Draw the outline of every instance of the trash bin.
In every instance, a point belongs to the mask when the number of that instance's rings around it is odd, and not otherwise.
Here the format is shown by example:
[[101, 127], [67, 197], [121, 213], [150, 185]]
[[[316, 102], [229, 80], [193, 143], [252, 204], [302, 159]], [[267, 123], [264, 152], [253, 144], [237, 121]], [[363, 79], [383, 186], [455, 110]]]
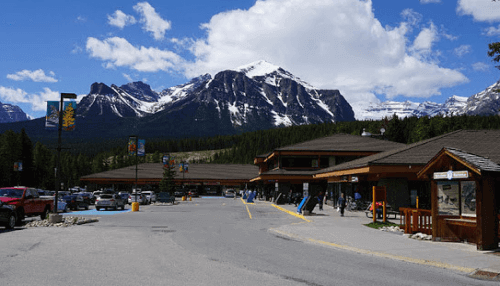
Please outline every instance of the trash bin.
[[132, 212], [139, 211], [139, 203], [137, 202], [133, 202], [132, 205]]

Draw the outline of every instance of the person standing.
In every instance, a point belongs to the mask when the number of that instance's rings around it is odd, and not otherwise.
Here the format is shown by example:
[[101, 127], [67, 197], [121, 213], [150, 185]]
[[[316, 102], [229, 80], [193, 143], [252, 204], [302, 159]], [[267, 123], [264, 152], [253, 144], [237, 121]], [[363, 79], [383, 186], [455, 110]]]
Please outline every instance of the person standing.
[[341, 218], [342, 217], [344, 217], [344, 210], [346, 205], [346, 201], [344, 197], [344, 193], [341, 193], [341, 194], [338, 200], [338, 205], [340, 209]]

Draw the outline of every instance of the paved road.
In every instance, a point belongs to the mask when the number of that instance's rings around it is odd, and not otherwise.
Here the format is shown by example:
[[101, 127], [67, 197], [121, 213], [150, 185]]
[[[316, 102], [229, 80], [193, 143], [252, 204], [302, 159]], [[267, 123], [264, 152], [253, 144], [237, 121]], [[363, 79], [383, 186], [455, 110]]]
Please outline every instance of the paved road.
[[284, 225], [302, 223], [303, 221], [265, 204], [245, 205], [239, 200], [216, 198], [200, 198], [173, 206], [140, 206], [140, 212], [129, 212], [112, 215], [101, 215], [99, 222], [66, 228], [34, 228], [0, 232], [0, 285], [312, 285], [497, 285], [497, 282], [475, 280], [461, 274], [441, 269], [359, 254], [305, 243], [278, 236], [267, 230]]

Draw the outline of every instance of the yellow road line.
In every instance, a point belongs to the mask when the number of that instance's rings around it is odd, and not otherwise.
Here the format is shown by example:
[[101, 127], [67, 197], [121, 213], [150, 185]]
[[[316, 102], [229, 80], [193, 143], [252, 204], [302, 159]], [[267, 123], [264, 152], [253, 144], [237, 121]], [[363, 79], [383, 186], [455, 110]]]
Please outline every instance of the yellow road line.
[[275, 229], [272, 229], [272, 231], [280, 234], [286, 236], [300, 240], [307, 241], [313, 243], [325, 245], [337, 248], [355, 252], [362, 254], [366, 254], [381, 257], [423, 265], [431, 266], [436, 267], [443, 268], [466, 273], [471, 273], [475, 271], [475, 268], [471, 268], [453, 265], [441, 262], [428, 260], [395, 255], [379, 252], [362, 249], [345, 245], [336, 244], [336, 243], [327, 242], [310, 238], [303, 238], [299, 236]]
[[307, 222], [312, 222], [304, 217], [304, 216], [293, 212], [285, 209], [276, 205], [277, 204], [270, 204], [274, 207], [282, 211], [294, 216], [302, 219], [306, 221]]
[[252, 216], [249, 210], [248, 205], [246, 205], [246, 208], [249, 215], [249, 218], [252, 219]]
[[250, 204], [256, 204], [252, 202], [253, 203], [248, 203], [242, 198], [240, 198], [241, 200], [245, 205]]

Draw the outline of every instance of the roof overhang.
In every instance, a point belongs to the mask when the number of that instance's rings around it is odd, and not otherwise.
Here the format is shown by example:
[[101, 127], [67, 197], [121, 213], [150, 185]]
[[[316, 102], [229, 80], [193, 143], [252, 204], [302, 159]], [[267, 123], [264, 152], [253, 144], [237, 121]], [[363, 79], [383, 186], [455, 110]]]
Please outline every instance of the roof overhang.
[[461, 164], [476, 174], [481, 175], [481, 171], [482, 170], [467, 162], [462, 158], [454, 154], [445, 148], [443, 148], [417, 173], [417, 177], [421, 177], [429, 174], [435, 171], [435, 169], [444, 164], [449, 164], [449, 158]]
[[374, 165], [348, 169], [343, 170], [339, 170], [318, 174], [314, 175], [314, 178], [319, 179], [327, 179], [333, 177], [337, 177], [349, 175], [364, 175], [386, 173], [400, 173], [405, 174], [403, 173], [413, 174], [418, 172], [422, 167], [421, 165], [416, 165], [406, 164], [404, 165]]

